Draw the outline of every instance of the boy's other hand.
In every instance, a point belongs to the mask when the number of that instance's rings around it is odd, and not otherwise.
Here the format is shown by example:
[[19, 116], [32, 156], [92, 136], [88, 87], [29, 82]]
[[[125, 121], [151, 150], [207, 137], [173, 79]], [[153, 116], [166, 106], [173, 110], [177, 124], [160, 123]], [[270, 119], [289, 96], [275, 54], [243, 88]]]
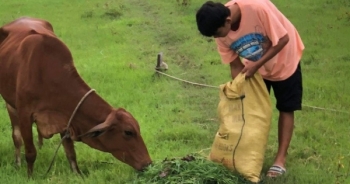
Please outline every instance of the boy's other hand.
[[259, 68], [259, 66], [257, 62], [251, 62], [247, 61], [246, 63], [245, 61], [245, 66], [242, 70], [241, 73], [245, 73], [246, 78], [250, 78], [251, 77], [256, 73]]

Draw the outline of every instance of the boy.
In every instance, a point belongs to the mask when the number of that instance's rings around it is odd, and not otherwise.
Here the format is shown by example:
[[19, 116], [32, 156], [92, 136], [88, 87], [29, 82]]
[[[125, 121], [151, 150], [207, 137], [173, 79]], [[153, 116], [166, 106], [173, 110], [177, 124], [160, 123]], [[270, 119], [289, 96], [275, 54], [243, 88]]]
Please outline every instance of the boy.
[[[196, 18], [198, 29], [203, 36], [214, 37], [223, 63], [230, 64], [232, 79], [241, 72], [245, 74], [247, 78], [253, 76], [255, 72], [259, 71], [263, 78], [269, 92], [272, 86], [277, 103], [275, 107], [279, 110], [278, 131], [278, 151], [275, 157], [274, 163], [267, 173], [267, 177], [275, 177], [283, 174], [287, 171], [285, 165], [286, 161], [287, 151], [292, 137], [294, 125], [294, 111], [301, 110], [302, 98], [302, 77], [300, 65], [300, 61], [304, 47], [303, 43], [297, 31], [290, 21], [268, 0], [231, 0], [224, 5], [220, 3], [216, 3], [209, 1], [203, 4], [201, 8], [197, 11]], [[244, 58], [242, 63], [240, 58]]]

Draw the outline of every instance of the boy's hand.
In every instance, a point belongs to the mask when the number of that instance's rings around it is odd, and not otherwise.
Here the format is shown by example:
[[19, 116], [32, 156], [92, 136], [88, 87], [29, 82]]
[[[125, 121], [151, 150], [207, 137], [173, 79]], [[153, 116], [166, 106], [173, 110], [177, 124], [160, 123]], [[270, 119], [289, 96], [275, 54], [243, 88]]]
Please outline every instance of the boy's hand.
[[245, 66], [242, 70], [241, 73], [245, 73], [246, 78], [250, 78], [251, 77], [256, 73], [259, 68], [260, 68], [258, 63], [256, 62], [245, 62]]
[[244, 67], [241, 72], [246, 74], [246, 78], [252, 77], [258, 69], [262, 66], [268, 61], [273, 58], [276, 54], [282, 50], [285, 45], [289, 42], [289, 37], [287, 33], [286, 35], [279, 39], [279, 40], [276, 46], [270, 47], [258, 61], [252, 62], [246, 62]]

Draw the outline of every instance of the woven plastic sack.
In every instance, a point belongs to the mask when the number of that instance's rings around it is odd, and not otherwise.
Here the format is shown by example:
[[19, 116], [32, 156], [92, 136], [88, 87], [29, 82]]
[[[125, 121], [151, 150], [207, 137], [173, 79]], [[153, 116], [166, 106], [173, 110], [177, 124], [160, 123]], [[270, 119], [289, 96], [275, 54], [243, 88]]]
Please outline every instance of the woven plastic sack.
[[262, 169], [271, 121], [272, 113], [272, 109], [268, 91], [260, 74], [256, 73], [253, 77], [246, 79], [244, 74], [239, 74], [234, 80], [220, 86], [220, 101], [218, 105], [218, 113], [220, 122], [220, 126], [214, 139], [209, 156], [210, 160], [221, 163], [228, 168], [239, 173], [252, 182], [258, 182], [260, 179], [260, 174]]

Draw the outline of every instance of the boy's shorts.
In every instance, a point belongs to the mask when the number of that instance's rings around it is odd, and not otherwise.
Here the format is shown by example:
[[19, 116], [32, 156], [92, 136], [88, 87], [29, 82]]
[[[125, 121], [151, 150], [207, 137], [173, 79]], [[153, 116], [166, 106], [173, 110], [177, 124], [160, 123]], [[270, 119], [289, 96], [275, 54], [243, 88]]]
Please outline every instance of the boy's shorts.
[[285, 80], [281, 81], [271, 81], [263, 79], [270, 94], [270, 90], [272, 86], [272, 88], [277, 102], [276, 107], [279, 111], [284, 112], [291, 112], [302, 109], [302, 94], [303, 90], [302, 83], [302, 75], [301, 70], [300, 63], [299, 63], [296, 70], [290, 77]]

